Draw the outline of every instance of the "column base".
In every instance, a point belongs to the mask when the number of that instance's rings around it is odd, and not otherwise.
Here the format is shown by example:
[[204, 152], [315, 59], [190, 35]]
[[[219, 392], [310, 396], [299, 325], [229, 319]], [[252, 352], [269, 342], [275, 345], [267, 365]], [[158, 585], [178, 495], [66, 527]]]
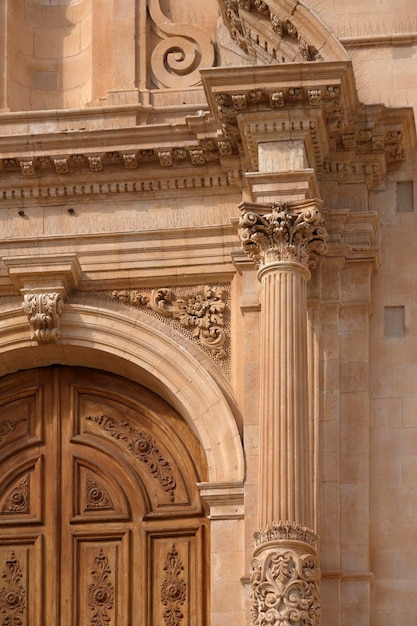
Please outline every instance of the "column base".
[[[254, 535], [256, 544], [251, 569], [252, 599], [252, 625], [257, 626], [320, 626], [320, 613], [319, 592], [320, 572], [314, 544], [294, 539], [274, 539], [259, 543], [259, 537], [271, 535], [271, 532], [263, 531]], [[315, 533], [303, 528], [313, 538]], [[271, 529], [273, 535], [278, 534]]]

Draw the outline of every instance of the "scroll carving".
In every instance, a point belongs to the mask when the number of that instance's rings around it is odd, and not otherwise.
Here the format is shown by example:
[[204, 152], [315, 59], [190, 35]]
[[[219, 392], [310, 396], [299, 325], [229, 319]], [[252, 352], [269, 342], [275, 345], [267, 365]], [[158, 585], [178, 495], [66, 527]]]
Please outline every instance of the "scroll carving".
[[24, 295], [23, 309], [28, 318], [31, 330], [31, 338], [39, 343], [53, 343], [57, 341], [59, 337], [59, 324], [64, 305], [61, 292], [50, 292], [44, 293], [40, 293], [28, 293]]
[[21, 418], [23, 419], [15, 420], [8, 419], [1, 421], [0, 422], [0, 442], [2, 441], [4, 437], [11, 433], [16, 429], [17, 425], [23, 421], [26, 421], [26, 418]]
[[4, 570], [2, 576], [3, 584], [0, 590], [0, 613], [3, 615], [1, 624], [13, 626], [21, 626], [23, 623], [21, 616], [23, 615], [26, 608], [26, 593], [24, 588], [21, 584], [21, 580], [23, 575], [19, 562], [16, 558], [14, 552], [12, 552], [10, 558], [6, 560]]
[[108, 562], [108, 558], [104, 554], [101, 548], [99, 553], [94, 560], [94, 567], [91, 572], [94, 582], [88, 587], [88, 599], [89, 607], [92, 613], [91, 626], [107, 626], [111, 622], [108, 612], [113, 608], [114, 600], [114, 588], [109, 579], [111, 572]]
[[168, 552], [164, 566], [165, 576], [161, 584], [161, 599], [162, 603], [166, 608], [163, 614], [164, 620], [167, 626], [180, 626], [184, 616], [181, 609], [186, 599], [187, 589], [186, 581], [181, 577], [184, 569], [180, 556], [174, 543], [172, 549]]
[[29, 490], [30, 482], [29, 475], [26, 475], [15, 484], [9, 491], [3, 501], [3, 504], [0, 513], [29, 513]]
[[151, 438], [145, 433], [130, 424], [125, 420], [116, 420], [109, 416], [103, 414], [95, 417], [87, 416], [86, 419], [95, 423], [112, 437], [119, 441], [126, 442], [128, 450], [140, 461], [144, 463], [148, 468], [153, 477], [158, 480], [163, 490], [169, 494], [170, 501], [174, 502], [174, 491], [176, 487], [176, 482], [173, 476], [171, 467], [169, 463], [163, 456]]
[[157, 314], [165, 318], [171, 318], [178, 321], [181, 327], [191, 333], [192, 338], [198, 340], [201, 345], [221, 360], [226, 358], [225, 346], [226, 342], [226, 336], [224, 328], [224, 315], [226, 307], [226, 293], [223, 288], [204, 285], [189, 291], [183, 295], [176, 296], [173, 290], [168, 288], [153, 290], [150, 295], [136, 290], [112, 291], [112, 298], [125, 304], [129, 304], [136, 307], [145, 306]]
[[214, 66], [214, 47], [208, 36], [200, 29], [194, 25], [188, 25], [171, 22], [161, 11], [159, 0], [148, 0], [148, 7], [154, 30], [161, 40], [152, 51], [151, 64], [154, 80], [158, 87], [185, 87], [199, 84], [200, 80], [199, 68]]
[[295, 262], [314, 269], [320, 255], [327, 254], [327, 233], [324, 220], [314, 201], [305, 201], [293, 206], [288, 203], [279, 203], [271, 205], [259, 205], [244, 203], [240, 206], [243, 213], [240, 219], [239, 225], [241, 242], [244, 250], [258, 268], [274, 262]]
[[84, 511], [88, 512], [100, 510], [114, 510], [114, 506], [111, 498], [104, 488], [91, 474], [87, 474], [86, 479], [86, 494]]
[[319, 587], [319, 571], [316, 558], [311, 552], [282, 547], [278, 545], [258, 553], [253, 560], [251, 568], [252, 600], [252, 626], [263, 626], [267, 624], [283, 624], [294, 626], [317, 626], [320, 622]]

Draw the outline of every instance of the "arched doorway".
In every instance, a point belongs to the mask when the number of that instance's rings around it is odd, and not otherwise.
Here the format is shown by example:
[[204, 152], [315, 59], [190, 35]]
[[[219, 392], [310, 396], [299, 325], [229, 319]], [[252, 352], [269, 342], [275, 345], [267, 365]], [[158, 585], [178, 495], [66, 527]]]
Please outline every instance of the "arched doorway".
[[198, 493], [197, 482], [206, 480], [207, 471], [201, 446], [181, 417], [164, 401], [146, 388], [114, 375], [84, 368], [53, 366], [5, 376], [0, 382], [0, 577], [0, 613], [4, 622], [29, 626], [101, 626], [205, 623], [207, 588], [207, 528]]

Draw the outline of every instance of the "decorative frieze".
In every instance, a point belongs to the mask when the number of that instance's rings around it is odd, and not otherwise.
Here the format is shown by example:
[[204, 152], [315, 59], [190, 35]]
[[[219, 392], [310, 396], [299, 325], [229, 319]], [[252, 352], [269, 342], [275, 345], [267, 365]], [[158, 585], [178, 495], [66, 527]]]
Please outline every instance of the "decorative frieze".
[[240, 207], [242, 214], [239, 223], [239, 230], [241, 242], [244, 250], [258, 268], [277, 261], [296, 262], [312, 269], [316, 264], [319, 257], [327, 252], [327, 233], [324, 220], [320, 212], [320, 203], [316, 200], [312, 201], [308, 200], [293, 206], [289, 203], [280, 203], [269, 205], [262, 205], [250, 203], [242, 203]]
[[288, 521], [284, 522], [273, 523], [272, 525], [258, 531], [255, 531], [254, 536], [254, 543], [255, 547], [261, 546], [263, 544], [271, 542], [286, 541], [290, 540], [299, 541], [315, 547], [317, 540], [317, 536], [315, 532], [308, 528], [300, 525], [299, 523], [292, 523]]

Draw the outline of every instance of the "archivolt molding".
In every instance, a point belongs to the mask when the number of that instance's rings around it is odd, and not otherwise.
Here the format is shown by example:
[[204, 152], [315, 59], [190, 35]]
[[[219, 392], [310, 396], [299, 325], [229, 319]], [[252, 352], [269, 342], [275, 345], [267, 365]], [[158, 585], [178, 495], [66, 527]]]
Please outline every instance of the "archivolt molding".
[[25, 321], [20, 308], [0, 310], [0, 376], [21, 369], [30, 369], [56, 363], [106, 369], [144, 385], [162, 397], [181, 414], [202, 445], [206, 455], [208, 470], [208, 484], [241, 483], [244, 477], [244, 457], [238, 426], [239, 415], [228, 383], [211, 359], [190, 344], [186, 350], [178, 333], [167, 333], [165, 325], [157, 319], [150, 325], [148, 316], [138, 309], [130, 315], [121, 311], [119, 306], [101, 307], [100, 300], [77, 302], [73, 296], [66, 304], [61, 323], [61, 341], [57, 343], [34, 345], [29, 338]]
[[348, 56], [342, 45], [314, 12], [298, 0], [219, 0], [223, 20], [227, 27], [233, 40], [247, 53], [252, 64], [263, 64], [297, 62], [347, 60]]

